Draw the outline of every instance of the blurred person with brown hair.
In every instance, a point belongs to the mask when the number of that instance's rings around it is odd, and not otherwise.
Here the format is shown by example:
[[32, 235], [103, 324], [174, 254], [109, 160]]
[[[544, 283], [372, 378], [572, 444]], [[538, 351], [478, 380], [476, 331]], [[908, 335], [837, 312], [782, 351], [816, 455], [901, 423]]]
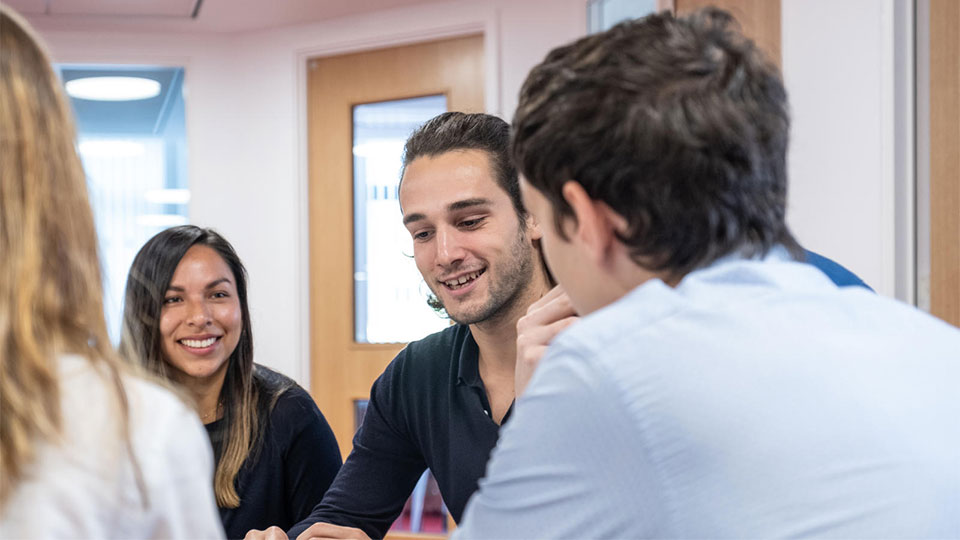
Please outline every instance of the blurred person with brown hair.
[[860, 287], [839, 287], [805, 259], [786, 222], [789, 105], [780, 73], [742, 33], [729, 13], [711, 8], [681, 18], [664, 12], [628, 22], [552, 50], [526, 77], [514, 117], [512, 147], [525, 206], [540, 225], [545, 259], [581, 319], [554, 338], [517, 403], [454, 538], [960, 538], [960, 330], [915, 309]]
[[223, 536], [210, 486], [212, 455], [195, 413], [171, 393], [122, 361], [110, 344], [105, 323], [96, 234], [83, 171], [75, 147], [75, 133], [69, 109], [45, 51], [27, 24], [7, 7], [0, 5], [0, 453], [0, 538], [219, 538]]
[[216, 464], [213, 485], [225, 532], [229, 538], [242, 538], [248, 530], [276, 525], [288, 528], [307, 516], [323, 497], [343, 463], [335, 436], [311, 396], [291, 379], [254, 362], [253, 334], [247, 292], [247, 272], [232, 245], [215, 230], [186, 225], [163, 230], [145, 243], [133, 261], [127, 281], [121, 354], [141, 363], [148, 371], [182, 387], [194, 400], [213, 447]]

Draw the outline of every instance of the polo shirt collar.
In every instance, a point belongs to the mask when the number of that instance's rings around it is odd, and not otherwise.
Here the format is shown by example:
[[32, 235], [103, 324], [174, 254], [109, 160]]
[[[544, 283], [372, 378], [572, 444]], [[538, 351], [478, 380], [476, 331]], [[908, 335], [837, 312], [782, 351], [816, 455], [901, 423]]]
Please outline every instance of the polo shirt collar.
[[463, 328], [467, 333], [459, 352], [458, 365], [458, 385], [465, 385], [478, 388], [483, 388], [482, 382], [479, 373], [479, 351], [478, 347], [467, 325]]

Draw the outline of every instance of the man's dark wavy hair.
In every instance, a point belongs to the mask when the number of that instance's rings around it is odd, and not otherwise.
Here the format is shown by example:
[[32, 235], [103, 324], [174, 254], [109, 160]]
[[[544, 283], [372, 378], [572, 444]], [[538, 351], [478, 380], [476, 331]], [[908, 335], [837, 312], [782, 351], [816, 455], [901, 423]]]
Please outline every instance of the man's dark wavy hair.
[[554, 50], [531, 71], [523, 86], [513, 124], [512, 152], [516, 165], [529, 183], [544, 194], [554, 208], [557, 232], [566, 239], [560, 223], [575, 216], [560, 192], [566, 180], [578, 181], [592, 199], [602, 201], [626, 219], [629, 228], [618, 237], [628, 246], [635, 262], [644, 268], [678, 277], [736, 251], [746, 256], [764, 255], [773, 245], [782, 244], [794, 252], [799, 249], [786, 224], [786, 157], [790, 121], [786, 92], [777, 68], [766, 60], [753, 42], [743, 37], [731, 15], [718, 9], [707, 9], [679, 19], [667, 12], [628, 22]]
[[407, 166], [419, 157], [435, 157], [450, 151], [465, 150], [483, 150], [489, 158], [492, 170], [498, 184], [509, 196], [520, 221], [526, 219], [527, 214], [521, 198], [517, 171], [510, 157], [510, 125], [496, 116], [480, 113], [446, 112], [431, 119], [414, 131], [405, 143], [401, 179]]

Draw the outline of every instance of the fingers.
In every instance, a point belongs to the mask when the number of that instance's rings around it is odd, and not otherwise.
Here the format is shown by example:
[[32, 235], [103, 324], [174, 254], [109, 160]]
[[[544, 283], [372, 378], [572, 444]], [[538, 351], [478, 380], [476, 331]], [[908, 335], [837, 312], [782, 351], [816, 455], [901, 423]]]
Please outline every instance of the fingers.
[[562, 288], [557, 286], [532, 305], [524, 316], [517, 321], [517, 355], [515, 373], [515, 392], [518, 397], [524, 392], [526, 387], [547, 347], [557, 334], [578, 320], [570, 299]]
[[528, 313], [539, 310], [543, 306], [558, 298], [565, 297], [567, 296], [563, 288], [559, 284], [550, 290], [545, 295], [529, 306]]
[[518, 334], [517, 348], [518, 360], [525, 361], [538, 360], [546, 348], [559, 333], [580, 319], [575, 316], [570, 316], [553, 322], [547, 325], [527, 328], [524, 332]]
[[567, 294], [557, 287], [545, 296], [530, 306], [524, 316], [519, 319], [517, 325], [518, 333], [522, 334], [527, 330], [546, 326], [554, 322], [577, 315]]
[[569, 316], [548, 325], [528, 328], [524, 333], [518, 333], [514, 387], [516, 395], [519, 396], [523, 394], [542, 357], [545, 353], [549, 344], [557, 334], [578, 320], [576, 316]]
[[576, 315], [571, 315], [555, 321], [545, 326], [539, 327], [536, 332], [538, 338], [537, 341], [544, 345], [548, 345], [556, 336], [558, 334], [579, 319]]
[[273, 526], [263, 531], [254, 529], [247, 532], [243, 540], [287, 540], [287, 536], [284, 530], [276, 526]]
[[522, 353], [522, 358], [518, 358], [518, 363], [522, 363], [525, 364], [531, 373], [538, 363], [540, 358], [544, 355], [547, 349], [547, 345], [532, 345], [524, 349]]
[[339, 526], [327, 523], [315, 523], [298, 536], [298, 540], [325, 540], [329, 539], [344, 540], [371, 540], [362, 530], [354, 528]]

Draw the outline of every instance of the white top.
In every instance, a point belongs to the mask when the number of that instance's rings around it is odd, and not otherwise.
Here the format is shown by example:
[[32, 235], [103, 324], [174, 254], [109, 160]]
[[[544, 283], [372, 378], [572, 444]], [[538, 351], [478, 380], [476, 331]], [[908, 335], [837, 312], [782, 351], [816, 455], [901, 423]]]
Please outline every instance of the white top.
[[785, 260], [782, 254], [763, 261], [726, 260], [687, 276], [675, 289], [653, 280], [573, 325], [553, 342], [503, 431], [477, 495], [471, 499], [455, 538], [960, 538], [960, 331], [911, 307], [855, 287], [838, 289], [817, 268]]
[[212, 539], [224, 536], [212, 490], [213, 458], [208, 438], [196, 414], [172, 394], [156, 385], [134, 377], [124, 377], [124, 384], [129, 402], [132, 446], [142, 473], [149, 502], [146, 506], [136, 483], [129, 455], [119, 435], [119, 416], [112, 382], [81, 357], [67, 355], [61, 359], [61, 398], [63, 418], [63, 444], [43, 444], [0, 516], [0, 536], [3, 540], [55, 538], [101, 539], [168, 538]]

